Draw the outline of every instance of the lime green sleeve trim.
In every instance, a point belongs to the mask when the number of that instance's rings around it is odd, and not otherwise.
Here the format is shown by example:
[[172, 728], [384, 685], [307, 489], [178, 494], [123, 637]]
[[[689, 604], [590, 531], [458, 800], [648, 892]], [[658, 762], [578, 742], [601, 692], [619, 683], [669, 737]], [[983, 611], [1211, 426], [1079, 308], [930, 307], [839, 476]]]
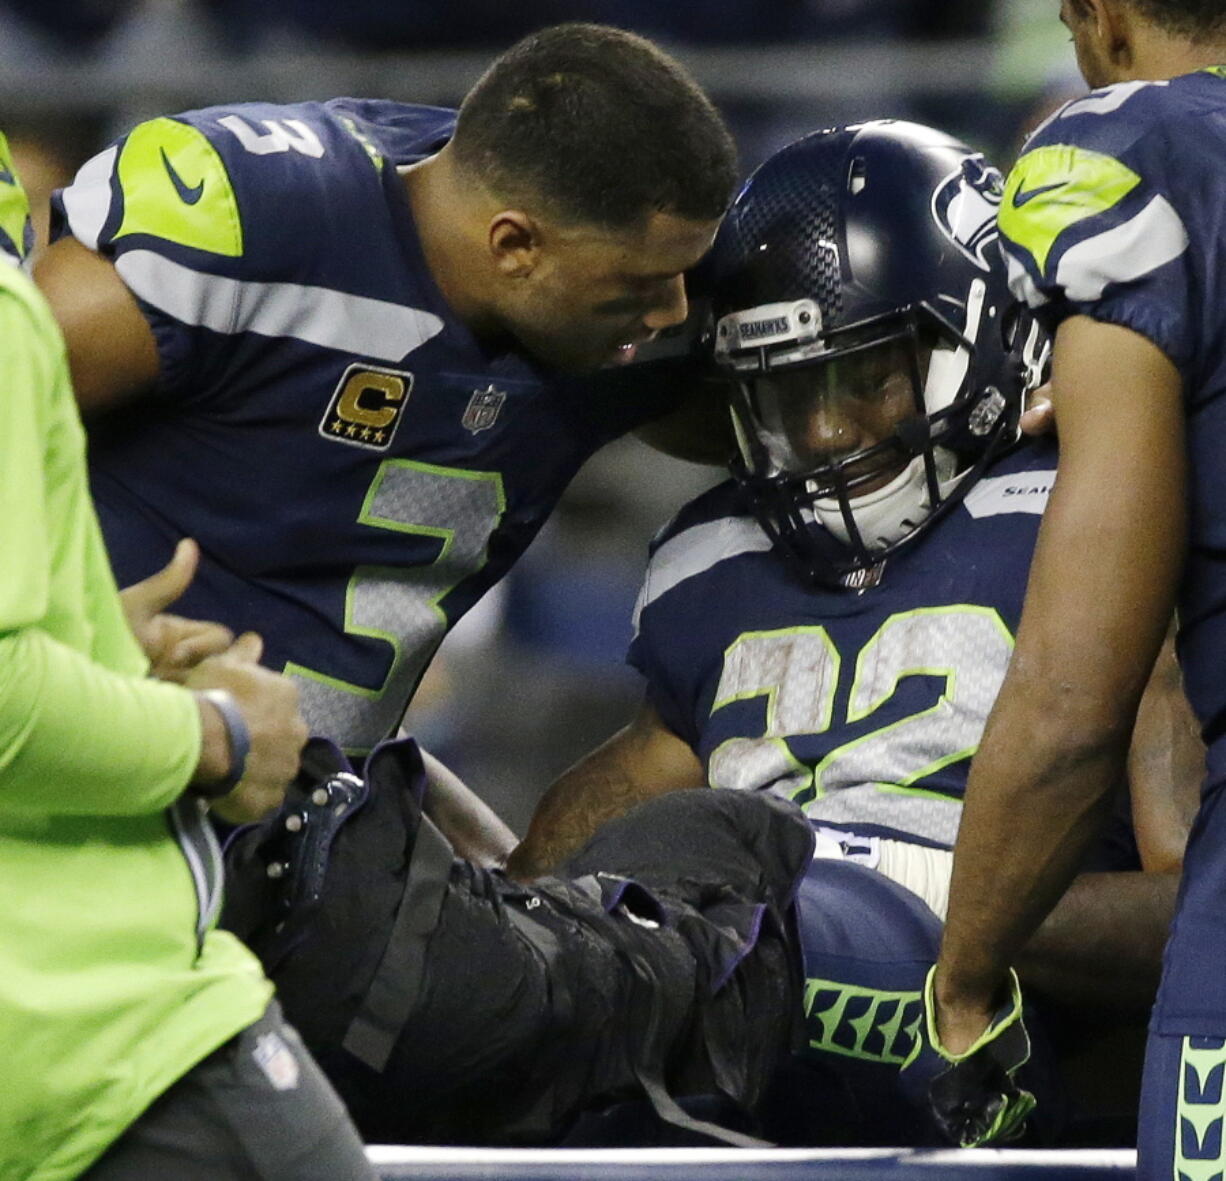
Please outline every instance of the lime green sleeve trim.
[[6, 138], [0, 132], [0, 249], [10, 246], [19, 260], [24, 254], [27, 238], [27, 228], [29, 224], [29, 206], [27, 197], [14, 170], [11, 154]]
[[243, 253], [243, 234], [236, 196], [223, 160], [204, 134], [190, 125], [168, 118], [159, 118], [139, 125], [128, 135], [118, 159], [117, 172], [124, 199], [124, 217], [114, 239], [134, 234], [146, 234], [213, 254], [239, 258]]
[[201, 736], [198, 708], [192, 693], [176, 685], [113, 672], [35, 628], [0, 636], [0, 811], [48, 815], [135, 815], [162, 810], [182, 793], [199, 759]]
[[1048, 145], [1024, 154], [1018, 161], [1007, 179], [999, 216], [999, 228], [1006, 237], [1031, 254], [1042, 274], [1052, 249], [1062, 233], [1074, 224], [1112, 209], [1140, 183], [1140, 175], [1112, 157], [1070, 145]]

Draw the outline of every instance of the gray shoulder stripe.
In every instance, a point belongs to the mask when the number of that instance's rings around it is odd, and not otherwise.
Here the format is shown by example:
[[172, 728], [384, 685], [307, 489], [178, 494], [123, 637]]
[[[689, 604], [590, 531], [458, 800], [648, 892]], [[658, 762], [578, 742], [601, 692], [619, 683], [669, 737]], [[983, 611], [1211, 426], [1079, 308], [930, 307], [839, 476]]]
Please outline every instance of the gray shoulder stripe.
[[1113, 85], [1093, 91], [1086, 97], [1072, 101], [1060, 110], [1057, 117], [1061, 119], [1081, 115], [1107, 115], [1119, 109], [1141, 90], [1153, 87], [1164, 87], [1169, 84], [1165, 81], [1131, 81]]
[[89, 160], [79, 169], [73, 182], [63, 190], [62, 197], [65, 214], [73, 236], [82, 244], [95, 252], [112, 203], [111, 180], [118, 154], [118, 147], [112, 146]]
[[1005, 514], [1018, 513], [1041, 515], [1045, 510], [1057, 473], [1055, 469], [1025, 471], [1001, 476], [987, 477], [979, 480], [964, 498], [964, 508], [975, 519]]
[[251, 332], [270, 337], [286, 337], [387, 362], [397, 362], [441, 332], [444, 321], [429, 312], [384, 301], [309, 285], [244, 281], [201, 273], [151, 251], [135, 250], [121, 255], [115, 266], [129, 288], [142, 299], [184, 323], [228, 334]]
[[1157, 195], [1132, 219], [1068, 248], [1058, 265], [1055, 279], [1072, 301], [1090, 302], [1100, 298], [1109, 284], [1135, 281], [1179, 257], [1187, 249], [1189, 238], [1179, 214], [1163, 196]]
[[727, 517], [715, 521], [692, 527], [673, 537], [656, 551], [649, 568], [649, 585], [640, 603], [639, 610], [689, 578], [699, 575], [722, 561], [747, 553], [769, 551], [772, 542], [756, 521], [748, 517]]
[[1014, 297], [1032, 309], [1038, 308], [1049, 302], [1048, 297], [1041, 291], [1028, 272], [1024, 264], [1015, 254], [1008, 240], [1003, 240], [1002, 250], [1006, 263], [1009, 288]]

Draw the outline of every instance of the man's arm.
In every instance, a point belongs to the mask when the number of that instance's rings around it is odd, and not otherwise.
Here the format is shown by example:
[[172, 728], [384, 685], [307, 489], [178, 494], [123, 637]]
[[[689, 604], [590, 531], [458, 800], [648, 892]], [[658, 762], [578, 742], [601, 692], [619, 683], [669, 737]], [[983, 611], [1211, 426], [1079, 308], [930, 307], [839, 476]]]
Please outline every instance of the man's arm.
[[63, 238], [39, 254], [34, 269], [35, 279], [52, 308], [66, 341], [74, 391], [83, 415], [108, 409], [152, 386], [158, 378], [159, 360], [154, 336], [137, 303], [111, 263], [71, 238]]
[[550, 872], [554, 866], [581, 847], [601, 825], [625, 813], [637, 803], [674, 790], [705, 787], [704, 769], [694, 751], [664, 724], [656, 710], [646, 700], [630, 723], [568, 770], [546, 790], [532, 818], [527, 835], [507, 860], [507, 872], [525, 881]]
[[1175, 904], [1179, 878], [1177, 873], [1106, 872], [1080, 874], [1015, 959], [1022, 984], [1069, 1006], [1111, 1015], [1144, 1013], [1153, 1003], [1161, 968], [1161, 958]]
[[[258, 667], [259, 637], [247, 636], [200, 662], [186, 679], [189, 689], [228, 691], [243, 725], [227, 720], [225, 702], [145, 678], [126, 632], [127, 621], [114, 591], [101, 538], [88, 501], [80, 441], [58, 330], [23, 276], [7, 271], [0, 286], [0, 432], [6, 461], [0, 465], [0, 517], [7, 522], [0, 593], [0, 807], [15, 813], [82, 815], [136, 815], [161, 810], [191, 784], [210, 793], [223, 790], [241, 764], [245, 776], [216, 803], [228, 819], [246, 820], [274, 805], [294, 771], [306, 733], [292, 682]], [[137, 593], [144, 601], [139, 614], [152, 615], [168, 591], [155, 580]]]
[[1147, 872], [1179, 875], [1191, 825], [1199, 805], [1200, 790], [1205, 774], [1205, 748], [1197, 721], [1184, 692], [1182, 674], [1176, 657], [1173, 630], [1163, 645], [1141, 702], [1128, 759], [1128, 773], [1134, 827], [1143, 867]]
[[1008, 965], [1074, 876], [1084, 850], [1096, 832], [1110, 791], [1122, 776], [1137, 705], [1172, 613], [1185, 543], [1185, 451], [1180, 376], [1165, 354], [1136, 333], [1079, 316], [1065, 321], [1056, 338], [1052, 394], [1062, 438], [1058, 477], [1040, 532], [1013, 660], [972, 769], [955, 857], [949, 913], [935, 984], [938, 1030], [947, 1051], [961, 1053], [983, 1032], [996, 1005]]
[[1204, 765], [1204, 745], [1185, 693], [1171, 635], [1167, 635], [1142, 697], [1128, 757], [1128, 776], [1134, 829], [1142, 860], [1142, 872], [1100, 872], [1079, 875], [1024, 948], [1016, 964], [1024, 985], [1086, 1011], [1141, 1014], [1153, 1003], [1161, 967], [1161, 956], [1174, 910], [1184, 849], [1197, 804]]

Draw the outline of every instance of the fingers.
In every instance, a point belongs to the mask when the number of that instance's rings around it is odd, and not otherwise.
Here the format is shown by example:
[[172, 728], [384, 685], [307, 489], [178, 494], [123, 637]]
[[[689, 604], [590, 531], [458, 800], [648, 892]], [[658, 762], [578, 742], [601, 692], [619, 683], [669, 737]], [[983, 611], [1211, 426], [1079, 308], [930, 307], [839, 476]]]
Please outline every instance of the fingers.
[[223, 655], [226, 659], [234, 662], [246, 664], [258, 664], [262, 656], [264, 644], [261, 636], [257, 633], [249, 631], [240, 635], [230, 646]]
[[282, 804], [291, 774], [283, 782], [245, 781], [229, 794], [211, 803], [211, 811], [220, 819], [230, 824], [240, 825], [258, 822], [277, 810]]
[[153, 674], [162, 679], [180, 681], [189, 671], [205, 659], [225, 652], [231, 648], [235, 638], [229, 628], [217, 623], [187, 620], [172, 616], [161, 616], [162, 622], [170, 641], [168, 650], [155, 669]]
[[198, 544], [193, 539], [185, 538], [179, 542], [169, 563], [156, 573], [125, 590], [125, 597], [134, 608], [149, 617], [156, 615], [178, 599], [189, 587], [198, 567], [200, 555]]
[[1050, 396], [1051, 386], [1049, 382], [1033, 392], [1027, 400], [1026, 408], [1020, 418], [1019, 426], [1023, 434], [1034, 437], [1052, 433], [1055, 429], [1054, 411]]

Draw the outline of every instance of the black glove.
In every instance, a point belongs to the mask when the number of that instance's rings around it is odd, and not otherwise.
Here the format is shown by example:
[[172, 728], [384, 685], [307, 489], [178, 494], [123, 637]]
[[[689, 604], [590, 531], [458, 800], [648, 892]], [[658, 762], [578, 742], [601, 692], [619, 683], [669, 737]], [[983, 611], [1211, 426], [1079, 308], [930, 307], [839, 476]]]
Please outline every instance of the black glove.
[[1016, 974], [1010, 970], [1010, 997], [993, 1016], [985, 1032], [962, 1054], [952, 1054], [941, 1045], [935, 1026], [934, 967], [928, 973], [923, 994], [924, 1012], [914, 1047], [901, 1069], [900, 1082], [904, 1091], [918, 1106], [927, 1105], [942, 1134], [953, 1144], [967, 1148], [1016, 1139], [1023, 1133], [1026, 1119], [1037, 1104], [1033, 1095], [1016, 1084], [1014, 1074], [1030, 1057], [1030, 1040], [1023, 1021], [1020, 988]]

